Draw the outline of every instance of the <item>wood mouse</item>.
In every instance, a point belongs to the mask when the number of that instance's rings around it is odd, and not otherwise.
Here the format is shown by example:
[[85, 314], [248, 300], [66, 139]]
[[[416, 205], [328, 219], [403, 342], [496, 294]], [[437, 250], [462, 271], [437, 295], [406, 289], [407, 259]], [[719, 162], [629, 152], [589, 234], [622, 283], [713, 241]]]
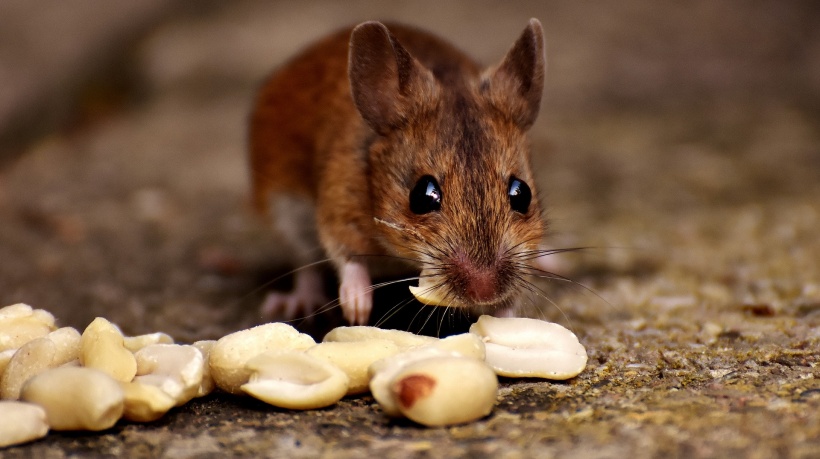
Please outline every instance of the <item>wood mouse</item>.
[[534, 183], [527, 132], [537, 118], [544, 83], [545, 61], [542, 26], [533, 18], [499, 64], [485, 69], [451, 44], [427, 32], [406, 25], [366, 22], [319, 40], [273, 73], [258, 93], [249, 123], [249, 153], [254, 207], [270, 218], [292, 250], [298, 269], [291, 293], [271, 293], [262, 308], [265, 315], [291, 318], [312, 312], [326, 304], [317, 262], [330, 258], [340, 278], [339, 299], [345, 319], [353, 324], [367, 324], [372, 306], [371, 274], [392, 259], [420, 271], [422, 283], [447, 305], [465, 307], [480, 314], [508, 315], [523, 291], [532, 287], [526, 280], [534, 271], [545, 226]]

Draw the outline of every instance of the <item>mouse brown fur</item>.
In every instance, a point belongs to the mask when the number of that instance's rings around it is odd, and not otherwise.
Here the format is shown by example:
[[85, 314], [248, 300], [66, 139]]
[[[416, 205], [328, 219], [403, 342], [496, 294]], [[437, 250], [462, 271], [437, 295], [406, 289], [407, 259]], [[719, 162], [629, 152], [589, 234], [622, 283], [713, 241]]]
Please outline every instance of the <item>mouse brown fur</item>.
[[[486, 69], [447, 42], [427, 32], [403, 25], [369, 22], [335, 33], [313, 44], [275, 72], [260, 89], [251, 115], [249, 135], [253, 201], [258, 212], [270, 215], [293, 249], [295, 262], [308, 268], [298, 271], [293, 293], [275, 295], [267, 302], [266, 313], [290, 316], [311, 311], [322, 305], [317, 273], [311, 264], [328, 256], [340, 274], [339, 300], [348, 322], [366, 324], [372, 307], [371, 271], [379, 266], [383, 255], [397, 258], [431, 276], [433, 286], [456, 305], [470, 307], [482, 313], [500, 313], [514, 307], [545, 227], [534, 183], [527, 132], [538, 115], [545, 71], [543, 37], [540, 23], [533, 18], [500, 64]], [[428, 197], [410, 196], [425, 176], [435, 181], [431, 197], [440, 196], [439, 208], [418, 208]], [[513, 199], [509, 193], [519, 184], [522, 196]]]

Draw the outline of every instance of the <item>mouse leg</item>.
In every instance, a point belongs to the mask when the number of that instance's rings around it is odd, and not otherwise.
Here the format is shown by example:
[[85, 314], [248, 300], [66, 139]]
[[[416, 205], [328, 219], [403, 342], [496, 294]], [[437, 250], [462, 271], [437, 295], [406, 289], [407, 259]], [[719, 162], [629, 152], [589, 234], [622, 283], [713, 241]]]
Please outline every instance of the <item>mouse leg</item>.
[[321, 271], [312, 265], [318, 260], [317, 255], [321, 254], [316, 230], [314, 205], [306, 198], [282, 195], [273, 197], [271, 211], [274, 217], [274, 228], [290, 248], [297, 266], [292, 292], [270, 292], [261, 306], [260, 311], [265, 319], [280, 318], [288, 319], [308, 318], [313, 314], [321, 311], [322, 307], [329, 302], [324, 293], [324, 284]]
[[[373, 305], [373, 289], [367, 259], [382, 254], [383, 250], [376, 241], [368, 180], [370, 173], [367, 169], [366, 155], [356, 147], [351, 149], [350, 145], [361, 145], [365, 139], [357, 139], [355, 131], [341, 133], [332, 152], [327, 153], [331, 158], [324, 167], [317, 192], [316, 220], [319, 238], [328, 257], [333, 261], [340, 279], [339, 302], [345, 319], [352, 325], [363, 325], [368, 323]], [[344, 140], [344, 135], [353, 136]]]
[[345, 319], [352, 325], [366, 325], [369, 319], [373, 303], [373, 292], [371, 286], [371, 280], [367, 266], [360, 262], [346, 261], [340, 271], [341, 285], [340, 283], [339, 298]]
[[311, 313], [316, 312], [328, 301], [323, 292], [324, 286], [321, 272], [314, 268], [305, 268], [296, 272], [294, 276], [294, 289], [290, 292], [269, 292], [259, 309], [264, 318], [282, 318], [289, 320], [301, 317], [309, 318]]

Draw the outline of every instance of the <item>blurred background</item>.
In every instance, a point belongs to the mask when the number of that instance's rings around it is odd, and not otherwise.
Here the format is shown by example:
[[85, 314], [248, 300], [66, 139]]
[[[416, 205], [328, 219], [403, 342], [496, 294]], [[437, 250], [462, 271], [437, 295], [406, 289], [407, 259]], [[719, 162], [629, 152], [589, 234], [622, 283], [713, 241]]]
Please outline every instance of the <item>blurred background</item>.
[[[605, 293], [612, 279], [685, 272], [702, 279], [733, 279], [728, 287], [737, 295], [763, 295], [748, 285], [774, 271], [796, 276], [794, 283], [818, 282], [816, 267], [810, 266], [820, 195], [820, 5], [814, 1], [755, 0], [746, 2], [701, 0], [545, 1], [283, 1], [187, 2], [160, 0], [133, 2], [5, 0], [0, 9], [0, 304], [24, 302], [53, 311], [64, 324], [84, 327], [95, 315], [105, 315], [131, 333], [165, 330], [184, 340], [213, 337], [257, 321], [254, 310], [263, 295], [258, 288], [288, 263], [273, 237], [248, 213], [244, 126], [254, 93], [267, 74], [309, 42], [340, 27], [371, 19], [401, 20], [439, 33], [489, 66], [501, 58], [532, 16], [542, 20], [547, 40], [548, 74], [541, 116], [532, 133], [540, 190], [548, 206], [555, 247], [582, 245], [633, 248], [604, 250], [582, 263], [566, 260], [566, 271]], [[581, 321], [594, 315], [579, 306], [568, 313]], [[632, 301], [621, 289], [607, 296], [615, 303]], [[794, 247], [806, 247], [805, 255], [794, 255]]]

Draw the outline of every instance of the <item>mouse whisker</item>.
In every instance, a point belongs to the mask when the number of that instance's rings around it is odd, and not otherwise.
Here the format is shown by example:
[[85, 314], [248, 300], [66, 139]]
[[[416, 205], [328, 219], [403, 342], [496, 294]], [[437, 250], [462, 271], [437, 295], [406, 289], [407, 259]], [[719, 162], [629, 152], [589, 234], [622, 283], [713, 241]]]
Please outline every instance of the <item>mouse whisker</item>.
[[[435, 313], [437, 312], [437, 308], [429, 308], [429, 311], [426, 318], [424, 320], [419, 328], [419, 330], [423, 330], [427, 325], [430, 321]], [[438, 336], [441, 333], [437, 333]], [[420, 311], [421, 313], [421, 308]]]
[[380, 224], [397, 231], [414, 236], [419, 242], [425, 243], [427, 242], [423, 235], [419, 232], [416, 229], [385, 220], [377, 217], [373, 217], [374, 223]]
[[[446, 282], [442, 280], [427, 288], [423, 290], [425, 294], [435, 290], [446, 288], [445, 293], [445, 300], [447, 297], [451, 297], [447, 306], [448, 307], [452, 306], [454, 300], [454, 296], [446, 286]], [[419, 330], [423, 329], [429, 322], [433, 315], [437, 313], [440, 310], [439, 307], [430, 308], [430, 313], [421, 325]], [[418, 312], [414, 316], [409, 325], [410, 327], [414, 323], [418, 316], [423, 310], [425, 308], [420, 308]], [[435, 277], [434, 275], [429, 277]], [[439, 333], [440, 335], [440, 328]]]
[[[413, 298], [408, 298], [391, 307], [387, 312], [374, 326], [379, 326], [385, 323], [396, 314], [404, 307], [410, 304], [414, 301]], [[408, 277], [400, 279], [382, 282], [374, 285], [369, 289], [372, 291], [378, 288], [399, 283], [415, 280], [419, 280], [424, 277], [436, 277], [433, 275], [426, 275], [422, 276]], [[421, 311], [421, 308], [419, 311], [409, 323], [407, 331], [410, 331], [410, 328], [418, 315]], [[442, 287], [444, 283], [436, 284], [427, 291]], [[423, 328], [429, 320], [429, 318], [423, 323], [421, 328]]]
[[[424, 329], [424, 328], [429, 322], [433, 317], [433, 315], [437, 314], [443, 310], [442, 314], [447, 315], [448, 311], [451, 311], [455, 309], [461, 309], [453, 306], [455, 298], [451, 298], [455, 296], [448, 290], [444, 298], [451, 297], [449, 301], [444, 305], [439, 306], [430, 308], [430, 311], [426, 320], [422, 324], [420, 329]], [[442, 319], [438, 324], [436, 335], [437, 337], [441, 337], [441, 329], [443, 325], [444, 317]], [[441, 288], [445, 285], [443, 282], [437, 286], [432, 288]]]
[[610, 307], [615, 308], [609, 301], [590, 287], [582, 283], [561, 275], [524, 264], [520, 266], [522, 273], [531, 276], [543, 279], [554, 280], [564, 282], [576, 287], [578, 287], [587, 293], [592, 295], [602, 301]]
[[528, 259], [532, 259], [555, 254], [573, 252], [600, 250], [610, 250], [614, 249], [629, 250], [640, 250], [633, 247], [609, 246], [581, 246], [577, 247], [552, 249], [538, 249], [522, 251], [513, 256], [524, 256]]
[[[282, 321], [288, 323], [300, 323], [311, 319], [340, 306], [340, 300], [338, 297], [317, 308], [310, 314], [296, 318]], [[372, 292], [379, 288], [391, 285], [419, 279], [416, 275], [415, 277], [409, 277], [391, 280], [370, 285], [364, 292]], [[407, 304], [413, 300], [410, 300], [406, 302]]]
[[236, 303], [239, 304], [246, 300], [250, 297], [266, 289], [271, 285], [284, 278], [295, 274], [301, 271], [313, 268], [320, 265], [332, 262], [331, 258], [325, 258], [291, 270], [265, 282], [264, 283], [248, 292], [236, 300]]
[[565, 276], [538, 268], [532, 266], [527, 263], [517, 262], [512, 262], [513, 267], [520, 271], [521, 273], [535, 277], [547, 279], [557, 280], [567, 282], [574, 282], [570, 279]]
[[[543, 299], [556, 308], [567, 322], [568, 328], [574, 332], [574, 326], [572, 321], [564, 310], [551, 298], [547, 294], [547, 293], [537, 286], [523, 277], [516, 277], [516, 284], [524, 290], [534, 295]], [[546, 320], [546, 316], [542, 314], [542, 320]], [[536, 310], [542, 310], [536, 306]]]
[[518, 252], [512, 255], [513, 258], [524, 260], [529, 260], [536, 259], [541, 257], [563, 253], [574, 252], [590, 249], [594, 247], [573, 247], [569, 248], [549, 249], [537, 249]]
[[408, 298], [401, 301], [394, 305], [388, 310], [386, 314], [381, 317], [375, 324], [376, 327], [379, 327], [384, 324], [392, 318], [403, 308], [407, 306], [413, 302], [413, 298]]
[[[384, 254], [372, 256], [382, 256], [393, 257], [411, 262], [413, 264], [421, 262], [424, 264], [430, 264], [430, 260], [441, 263], [445, 255], [445, 252], [434, 245], [429, 243], [418, 237], [417, 240], [429, 250], [422, 250], [403, 244], [395, 244], [396, 247], [418, 255], [417, 259]], [[395, 229], [401, 227], [398, 225], [390, 224], [389, 227]], [[375, 220], [383, 222], [383, 220], [375, 219]], [[411, 233], [415, 235], [413, 230]], [[388, 224], [386, 221], [384, 224]]]
[[441, 338], [442, 330], [444, 326], [444, 322], [446, 318], [449, 318], [451, 328], [453, 324], [453, 320], [456, 310], [460, 310], [459, 311], [462, 315], [464, 312], [463, 308], [455, 308], [448, 304], [444, 308], [442, 315], [437, 327], [436, 336]]
[[297, 318], [290, 319], [281, 321], [287, 323], [300, 323], [310, 322], [314, 318], [318, 316], [334, 309], [341, 306], [340, 302], [338, 298], [336, 298], [315, 309], [309, 314], [301, 316]]
[[520, 241], [513, 245], [506, 248], [502, 254], [502, 257], [506, 257], [520, 253], [525, 251], [519, 251], [518, 249], [523, 246], [539, 242], [541, 238], [531, 238]]
[[[422, 234], [414, 228], [405, 226], [400, 224], [382, 219], [377, 217], [373, 217], [374, 222], [377, 224], [383, 225], [388, 228], [395, 230], [404, 234], [412, 236], [415, 240], [423, 245], [437, 249], [434, 244], [430, 244]], [[405, 246], [399, 246], [405, 249], [419, 254], [423, 256], [432, 256], [432, 254]], [[439, 252], [444, 253], [439, 250]]]

